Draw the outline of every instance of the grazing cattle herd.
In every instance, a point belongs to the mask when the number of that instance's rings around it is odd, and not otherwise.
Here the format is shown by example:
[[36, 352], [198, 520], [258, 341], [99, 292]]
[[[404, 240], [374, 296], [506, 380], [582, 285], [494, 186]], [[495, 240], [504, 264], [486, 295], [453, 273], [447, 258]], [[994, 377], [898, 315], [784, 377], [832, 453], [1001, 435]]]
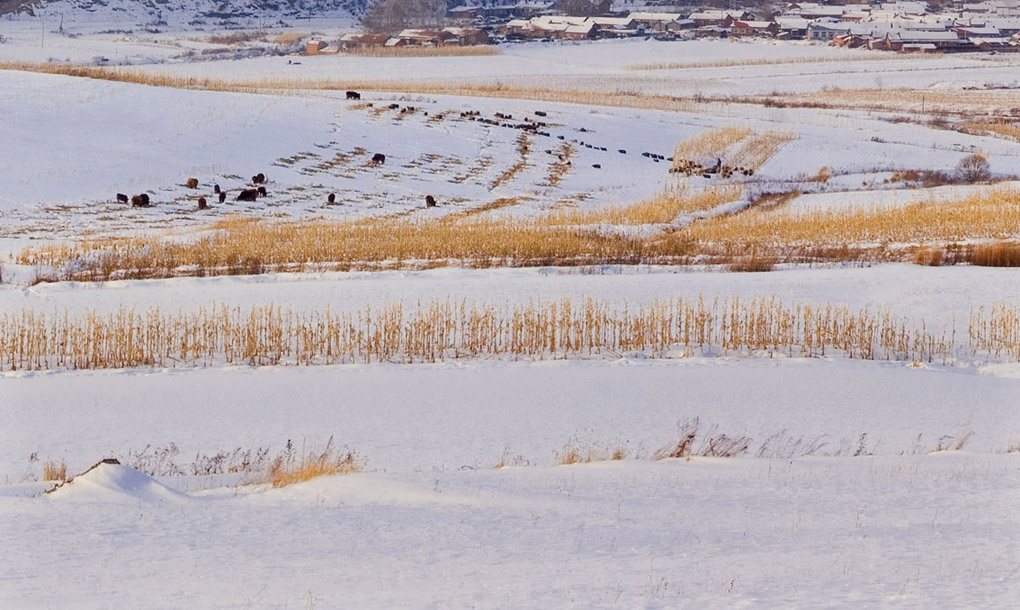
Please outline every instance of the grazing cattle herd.
[[736, 174], [749, 177], [754, 175], [754, 169], [740, 166], [730, 166], [723, 164], [721, 157], [715, 164], [706, 166], [700, 163], [691, 160], [683, 159], [677, 163], [670, 169], [670, 173], [679, 173], [690, 177], [695, 176], [700, 176], [706, 178], [711, 178], [715, 176], [725, 179], [729, 178]]
[[[256, 201], [258, 197], [265, 197], [269, 195], [265, 186], [261, 186], [268, 180], [262, 172], [252, 177], [252, 183], [260, 185], [255, 188], [245, 188], [239, 191], [234, 201]], [[143, 193], [129, 197], [122, 193], [116, 193], [116, 199], [118, 203], [130, 204], [133, 208], [146, 208], [152, 205], [150, 197], [147, 193]], [[213, 187], [213, 194], [217, 194], [219, 203], [225, 203], [228, 194], [216, 183]], [[209, 210], [208, 200], [205, 196], [200, 196], [197, 200], [198, 210]], [[195, 178], [188, 178], [185, 183], [186, 187], [192, 189], [198, 188], [200, 182]]]
[[[542, 119], [549, 118], [545, 110], [533, 110], [534, 119], [528, 116], [516, 120], [511, 113], [494, 112], [491, 118], [484, 117], [478, 110], [464, 110], [459, 113], [460, 120], [479, 122], [486, 125], [519, 130], [534, 135], [545, 137], [554, 137], [546, 129], [565, 126], [561, 125], [551, 125]], [[728, 166], [718, 159], [714, 165], [686, 159], [682, 159], [670, 168], [669, 173], [695, 177], [727, 179], [735, 175], [748, 177], [754, 175], [754, 169], [746, 167]], [[260, 172], [251, 177], [250, 184], [236, 192], [233, 201], [252, 202], [270, 195], [265, 185], [268, 181], [266, 175]], [[132, 196], [117, 192], [116, 201], [137, 208], [146, 208], [152, 205], [148, 194], [144, 193]], [[390, 103], [384, 108], [399, 111], [399, 120], [418, 111], [416, 107]], [[606, 147], [582, 140], [571, 139], [570, 143], [595, 151], [610, 152]], [[640, 155], [656, 163], [664, 161], [673, 162], [674, 158], [646, 151]], [[386, 163], [386, 155], [380, 152], [372, 153], [368, 166], [379, 166]], [[221, 205], [227, 201], [227, 191], [221, 188], [219, 184], [214, 184], [212, 191]], [[198, 189], [200, 185], [198, 178], [189, 177], [184, 184], [189, 189]], [[358, 91], [345, 91], [346, 100], [358, 101], [363, 98]], [[206, 196], [200, 196], [197, 201], [199, 210], [210, 209]], [[435, 196], [427, 195], [425, 199], [425, 206], [429, 208], [438, 206]], [[335, 193], [328, 193], [327, 204], [335, 204], [337, 200]], [[576, 129], [577, 133], [590, 134], [595, 132], [583, 126]], [[448, 113], [444, 112], [436, 115], [434, 120], [442, 120]], [[567, 135], [557, 133], [556, 139], [567, 141]], [[591, 163], [592, 169], [602, 169], [602, 163]], [[618, 148], [618, 154], [628, 155], [627, 148]], [[564, 160], [563, 155], [559, 155], [560, 161], [570, 165], [569, 161]], [[371, 102], [362, 106], [372, 107]]]

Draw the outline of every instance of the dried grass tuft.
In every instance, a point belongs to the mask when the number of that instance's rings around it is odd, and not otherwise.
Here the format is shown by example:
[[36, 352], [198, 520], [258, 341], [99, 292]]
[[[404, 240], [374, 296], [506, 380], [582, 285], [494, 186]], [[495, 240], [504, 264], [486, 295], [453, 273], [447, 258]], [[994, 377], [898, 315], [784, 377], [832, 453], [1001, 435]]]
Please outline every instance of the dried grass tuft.
[[1020, 243], [1016, 242], [1000, 241], [999, 242], [976, 245], [971, 255], [971, 263], [977, 266], [1000, 267], [1020, 267]]
[[65, 461], [61, 460], [59, 464], [54, 461], [48, 461], [44, 463], [43, 470], [43, 481], [49, 481], [65, 482], [68, 480], [67, 471], [67, 466]]
[[301, 456], [296, 453], [292, 444], [289, 440], [285, 452], [271, 463], [264, 480], [259, 482], [271, 483], [274, 489], [306, 481], [316, 477], [359, 472], [363, 469], [363, 460], [355, 453], [344, 448], [339, 448], [334, 445], [332, 436], [325, 447], [321, 452], [311, 451]]

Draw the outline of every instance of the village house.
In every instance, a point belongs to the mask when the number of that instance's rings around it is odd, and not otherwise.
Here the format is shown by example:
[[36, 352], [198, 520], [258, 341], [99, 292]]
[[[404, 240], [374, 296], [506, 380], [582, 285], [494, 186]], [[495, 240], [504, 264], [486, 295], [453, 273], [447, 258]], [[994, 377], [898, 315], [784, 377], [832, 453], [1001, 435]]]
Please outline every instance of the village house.
[[809, 40], [818, 41], [831, 41], [837, 36], [845, 35], [850, 32], [850, 26], [841, 22], [835, 21], [827, 21], [825, 22], [811, 22], [808, 27], [807, 35]]
[[718, 26], [728, 28], [731, 26], [734, 20], [751, 20], [755, 19], [755, 15], [750, 12], [742, 10], [729, 11], [719, 10], [709, 10], [692, 13], [689, 17], [695, 23], [698, 28], [708, 26]]
[[389, 38], [387, 34], [365, 34], [347, 33], [340, 38], [339, 47], [343, 50], [351, 50], [374, 47], [383, 46]]
[[489, 33], [484, 30], [479, 28], [457, 27], [445, 27], [442, 31], [453, 36], [458, 44], [462, 46], [484, 45], [490, 43], [490, 38]]
[[338, 45], [340, 50], [350, 51], [359, 49], [384, 46], [389, 47], [458, 46], [489, 44], [489, 34], [480, 28], [447, 27], [439, 30], [406, 29], [394, 36], [390, 36], [383, 34], [362, 34], [348, 33], [341, 37]]
[[807, 32], [810, 21], [799, 17], [786, 16], [776, 17], [775, 20], [779, 27], [779, 32], [776, 38], [792, 40], [801, 40], [807, 38]]
[[735, 37], [749, 36], [768, 37], [775, 37], [779, 32], [779, 25], [773, 21], [749, 21], [736, 20], [731, 24], [729, 35]]
[[973, 50], [973, 44], [966, 40], [961, 38], [953, 31], [922, 31], [901, 29], [888, 34], [881, 44], [876, 43], [873, 47], [893, 51], [935, 51], [946, 52], [968, 50]]
[[678, 13], [631, 12], [627, 17], [634, 22], [636, 26], [651, 32], [676, 32], [695, 27], [696, 23], [692, 20], [684, 18], [682, 14]]
[[484, 19], [486, 15], [486, 8], [478, 6], [458, 6], [447, 10], [447, 17], [451, 22], [463, 25], [471, 24], [478, 20]]
[[509, 22], [501, 29], [501, 34], [510, 39], [548, 39], [581, 40], [594, 38], [598, 32], [599, 27], [591, 18], [585, 17], [561, 16], [542, 16], [524, 20], [513, 20]]

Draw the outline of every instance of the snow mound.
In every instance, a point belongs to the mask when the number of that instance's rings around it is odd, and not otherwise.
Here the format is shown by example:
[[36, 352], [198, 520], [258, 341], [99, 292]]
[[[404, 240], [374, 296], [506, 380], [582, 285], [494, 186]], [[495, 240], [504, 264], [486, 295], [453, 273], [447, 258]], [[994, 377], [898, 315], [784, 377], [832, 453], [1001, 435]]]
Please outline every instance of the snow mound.
[[111, 459], [101, 461], [83, 473], [56, 487], [48, 493], [53, 497], [81, 500], [114, 501], [144, 501], [149, 502], [180, 501], [186, 499], [186, 495], [171, 489], [160, 483], [150, 476], [135, 469], [121, 464], [116, 460]]
[[1014, 379], [1020, 379], [1020, 363], [999, 363], [995, 364], [989, 364], [978, 367], [979, 374], [987, 376]]

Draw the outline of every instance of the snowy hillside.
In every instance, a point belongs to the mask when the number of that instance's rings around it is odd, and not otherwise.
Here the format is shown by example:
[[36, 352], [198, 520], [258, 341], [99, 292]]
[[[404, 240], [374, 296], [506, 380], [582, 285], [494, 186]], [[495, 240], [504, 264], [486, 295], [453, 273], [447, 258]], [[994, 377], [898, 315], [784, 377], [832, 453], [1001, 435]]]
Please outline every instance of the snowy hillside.
[[16, 1], [0, 3], [0, 11], [4, 19], [20, 21], [43, 17], [53, 22], [54, 26], [110, 24], [114, 25], [180, 29], [293, 25], [300, 21], [312, 19], [348, 21], [364, 12], [368, 0], [255, 0], [242, 2], [237, 0], [60, 0], [38, 3]]

